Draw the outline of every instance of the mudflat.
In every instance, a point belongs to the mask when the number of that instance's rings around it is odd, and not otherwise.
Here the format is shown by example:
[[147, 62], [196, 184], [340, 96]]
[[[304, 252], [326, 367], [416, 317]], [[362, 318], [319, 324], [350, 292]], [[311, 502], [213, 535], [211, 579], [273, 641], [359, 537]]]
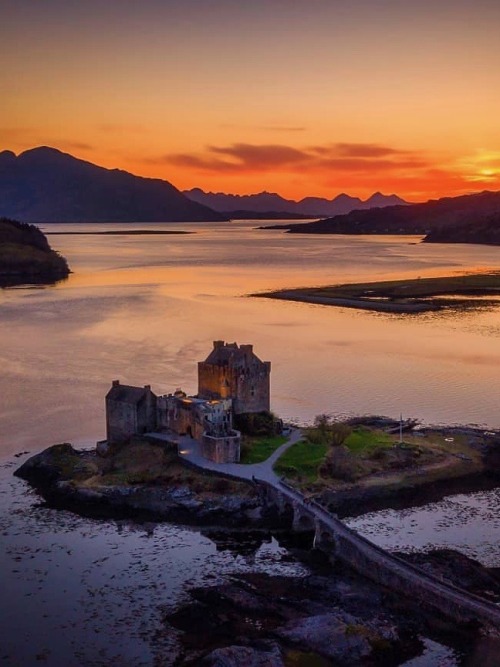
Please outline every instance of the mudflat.
[[500, 272], [494, 272], [441, 277], [422, 278], [362, 283], [355, 283], [281, 290], [271, 292], [250, 294], [252, 296], [297, 301], [301, 302], [395, 313], [417, 313], [454, 308], [474, 308], [498, 304], [500, 300]]

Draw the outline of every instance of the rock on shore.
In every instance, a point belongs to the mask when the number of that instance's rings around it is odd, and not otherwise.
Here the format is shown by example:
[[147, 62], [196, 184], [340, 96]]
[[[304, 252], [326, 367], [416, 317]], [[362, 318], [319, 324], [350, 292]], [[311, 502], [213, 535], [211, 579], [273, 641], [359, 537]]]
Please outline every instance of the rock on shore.
[[84, 515], [115, 516], [122, 514], [139, 518], [143, 516], [165, 520], [171, 520], [200, 525], [215, 525], [219, 523], [232, 526], [241, 526], [261, 521], [265, 513], [258, 493], [251, 483], [240, 482], [202, 473], [187, 467], [174, 453], [141, 439], [137, 439], [105, 458], [99, 457], [93, 452], [76, 450], [68, 443], [55, 445], [30, 458], [14, 474], [29, 482], [53, 506], [63, 507]]

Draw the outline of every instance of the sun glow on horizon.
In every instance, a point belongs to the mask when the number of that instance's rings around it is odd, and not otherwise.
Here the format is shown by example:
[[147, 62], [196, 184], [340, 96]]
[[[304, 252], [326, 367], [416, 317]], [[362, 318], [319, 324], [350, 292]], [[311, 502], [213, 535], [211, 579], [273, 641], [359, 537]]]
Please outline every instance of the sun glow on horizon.
[[165, 178], [181, 190], [199, 187], [207, 191], [249, 194], [266, 190], [297, 200], [309, 195], [331, 198], [342, 192], [365, 198], [377, 191], [397, 194], [413, 202], [500, 186], [500, 89], [498, 85], [500, 4], [484, 0], [472, 4], [463, 0], [415, 3], [326, 0], [292, 3], [281, 0], [261, 0], [245, 5], [226, 0], [203, 3], [192, 0], [149, 0], [145, 3], [106, 3], [96, 0], [75, 4], [58, 0], [48, 3], [24, 0], [4, 5], [1, 32], [4, 66], [0, 71], [3, 98], [3, 121], [0, 127], [0, 148], [19, 152], [40, 145], [49, 145], [108, 168], [120, 168], [142, 176]]

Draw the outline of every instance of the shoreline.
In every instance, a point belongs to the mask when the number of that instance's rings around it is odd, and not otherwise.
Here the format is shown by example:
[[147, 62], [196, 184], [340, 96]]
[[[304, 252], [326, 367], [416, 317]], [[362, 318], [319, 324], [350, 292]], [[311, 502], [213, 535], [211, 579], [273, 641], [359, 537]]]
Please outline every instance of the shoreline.
[[45, 236], [54, 235], [128, 235], [183, 235], [194, 234], [197, 232], [178, 230], [109, 230], [105, 231], [53, 231], [45, 232]]
[[253, 297], [292, 301], [303, 303], [341, 307], [379, 312], [396, 313], [404, 313], [408, 314], [435, 311], [443, 309], [439, 306], [434, 304], [421, 304], [385, 303], [371, 301], [360, 299], [336, 297], [316, 296], [307, 293], [306, 290], [285, 290], [277, 292], [248, 295]]
[[[187, 525], [270, 528], [276, 526], [276, 517], [266, 511], [252, 480], [230, 475], [223, 471], [200, 468], [174, 454], [163, 451], [162, 445], [146, 439], [137, 438], [131, 445], [131, 455], [124, 449], [127, 462], [121, 472], [109, 475], [106, 470], [115, 466], [112, 460], [99, 458], [93, 449], [73, 449], [71, 445], [54, 445], [30, 456], [13, 474], [26, 481], [52, 507], [96, 518], [134, 518], [138, 520], [178, 521]], [[454, 455], [442, 462], [399, 471], [387, 470], [349, 484], [306, 488], [307, 492], [328, 509], [343, 518], [352, 518], [378, 510], [417, 507], [442, 500], [446, 496], [500, 488], [500, 453], [492, 442], [481, 446], [481, 458], [476, 460]], [[153, 474], [146, 477], [135, 468], [132, 474], [126, 469], [137, 465], [137, 455], [150, 457], [161, 457]], [[444, 427], [442, 433], [449, 433], [449, 428]], [[21, 451], [16, 457], [27, 454]]]

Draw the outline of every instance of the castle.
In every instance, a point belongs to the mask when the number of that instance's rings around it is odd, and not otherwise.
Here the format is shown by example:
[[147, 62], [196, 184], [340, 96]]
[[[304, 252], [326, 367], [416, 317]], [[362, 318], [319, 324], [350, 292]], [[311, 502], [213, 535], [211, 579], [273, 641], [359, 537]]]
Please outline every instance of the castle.
[[117, 380], [113, 381], [111, 388], [106, 396], [106, 412], [107, 442], [111, 444], [123, 444], [135, 435], [156, 432], [169, 432], [182, 436], [188, 436], [200, 442], [203, 456], [215, 462], [239, 462], [241, 435], [233, 426], [233, 415], [270, 411], [270, 362], [262, 362], [253, 351], [253, 346], [214, 341], [212, 350], [205, 361], [198, 363], [198, 392], [196, 396], [189, 396], [180, 389], [171, 394], [156, 397], [149, 384], [141, 388], [122, 384]]

